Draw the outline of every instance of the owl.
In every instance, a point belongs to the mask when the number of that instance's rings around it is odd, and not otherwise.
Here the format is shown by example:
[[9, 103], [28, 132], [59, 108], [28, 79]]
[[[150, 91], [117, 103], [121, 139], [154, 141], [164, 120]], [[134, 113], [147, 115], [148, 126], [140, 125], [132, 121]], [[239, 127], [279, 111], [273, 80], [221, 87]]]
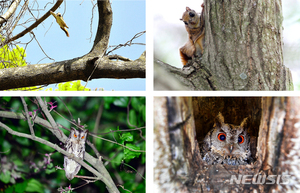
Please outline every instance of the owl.
[[[76, 157], [80, 158], [82, 160], [84, 159], [85, 147], [85, 146], [86, 139], [88, 131], [89, 130], [79, 131], [72, 127], [71, 132], [67, 140], [66, 139], [65, 147], [67, 152], [71, 153]], [[64, 166], [66, 177], [70, 180], [72, 180], [74, 177], [79, 171], [81, 167], [81, 165], [66, 156], [64, 156]]]
[[208, 133], [204, 139], [202, 143], [201, 153], [203, 160], [207, 162], [210, 165], [218, 164], [239, 165], [243, 165], [248, 164], [252, 160], [251, 156], [250, 147], [250, 137], [247, 131], [247, 122], [248, 118], [245, 118], [239, 126], [224, 123], [224, 118], [220, 112], [215, 119], [214, 127]]

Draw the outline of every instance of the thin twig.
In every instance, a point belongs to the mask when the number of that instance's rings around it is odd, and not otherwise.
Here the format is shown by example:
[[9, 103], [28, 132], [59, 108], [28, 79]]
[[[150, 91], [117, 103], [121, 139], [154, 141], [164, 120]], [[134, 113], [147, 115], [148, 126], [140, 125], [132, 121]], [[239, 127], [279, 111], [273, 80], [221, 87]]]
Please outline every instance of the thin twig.
[[26, 138], [31, 139], [38, 142], [46, 145], [56, 150], [66, 156], [72, 159], [80, 164], [92, 173], [97, 176], [99, 180], [104, 181], [102, 180], [106, 181], [105, 178], [103, 178], [102, 174], [101, 174], [93, 168], [87, 164], [82, 160], [70, 153], [64, 150], [55, 144], [43, 139], [36, 136], [34, 137], [30, 135], [23, 133], [15, 131], [10, 128], [1, 122], [0, 123], [0, 127], [1, 127], [8, 131], [11, 135], [15, 135], [17, 136]]
[[127, 106], [127, 122], [129, 126], [134, 127], [138, 127], [136, 126], [131, 124], [129, 120], [129, 108], [131, 101], [132, 97], [131, 99], [131, 96]]
[[97, 138], [99, 138], [106, 141], [113, 143], [128, 149], [132, 151], [137, 152], [145, 153], [147, 151], [139, 150], [135, 150], [125, 146], [125, 145], [120, 144], [116, 142], [103, 138], [91, 133], [88, 135], [91, 135]]
[[122, 47], [129, 46], [134, 45], [132, 44], [144, 45], [146, 44], [138, 43], [132, 43], [133, 40], [141, 36], [145, 33], [147, 32], [145, 31], [141, 31], [143, 32], [140, 32], [134, 35], [134, 37], [130, 40], [128, 41], [124, 44], [120, 44], [116, 46], [114, 47], [116, 48], [114, 48], [105, 54], [106, 55], [107, 55], [116, 50]]
[[[95, 121], [94, 130], [93, 128], [94, 133], [97, 133], [99, 128], [100, 122], [102, 116], [104, 103], [104, 100], [101, 100], [101, 103], [99, 108], [98, 109], [97, 115]], [[95, 137], [93, 141], [94, 143], [96, 142], [95, 139]]]
[[120, 185], [116, 185], [118, 186], [122, 188], [122, 189], [131, 193], [132, 192], [124, 188], [124, 186]]
[[30, 130], [32, 137], [35, 138], [35, 135], [34, 130], [32, 124], [30, 120], [30, 117], [28, 111], [27, 105], [24, 99], [24, 97], [21, 97], [22, 102], [25, 110], [25, 116], [27, 120]]
[[97, 133], [97, 135], [104, 135], [116, 132], [125, 132], [130, 131], [141, 130], [147, 128], [144, 126], [142, 127], [132, 129], [128, 129], [116, 130], [111, 130], [110, 132], [102, 133]]
[[5, 41], [5, 44], [9, 44], [8, 43], [17, 39], [23, 36], [27, 33], [31, 31], [41, 23], [47, 18], [50, 16], [50, 10], [54, 12], [60, 5], [63, 1], [62, 0], [58, 0], [54, 6], [46, 13], [34, 23], [23, 31], [18, 34], [15, 36]]
[[97, 157], [100, 158], [101, 156], [99, 152], [95, 147], [94, 144], [89, 141], [87, 141], [87, 143], [94, 151]]

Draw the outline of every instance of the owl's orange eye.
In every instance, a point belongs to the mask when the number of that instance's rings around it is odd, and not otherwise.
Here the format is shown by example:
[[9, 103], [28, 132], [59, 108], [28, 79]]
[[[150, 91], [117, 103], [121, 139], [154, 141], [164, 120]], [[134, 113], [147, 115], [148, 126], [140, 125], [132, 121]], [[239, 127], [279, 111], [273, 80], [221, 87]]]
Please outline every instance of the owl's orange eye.
[[222, 141], [226, 140], [226, 134], [224, 133], [220, 133], [218, 134], [218, 138], [221, 142]]
[[74, 134], [74, 137], [77, 138], [77, 136], [78, 135]]
[[238, 138], [238, 143], [241, 144], [244, 142], [244, 136], [240, 135]]
[[84, 139], [86, 137], [82, 136], [81, 139]]

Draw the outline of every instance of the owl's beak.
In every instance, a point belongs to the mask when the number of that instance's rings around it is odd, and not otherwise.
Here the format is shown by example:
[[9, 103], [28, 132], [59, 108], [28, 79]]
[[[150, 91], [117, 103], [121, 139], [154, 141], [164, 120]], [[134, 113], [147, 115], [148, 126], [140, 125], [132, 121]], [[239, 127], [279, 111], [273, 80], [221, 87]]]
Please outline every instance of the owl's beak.
[[233, 144], [230, 144], [229, 150], [231, 154], [232, 153], [234, 146], [233, 148]]

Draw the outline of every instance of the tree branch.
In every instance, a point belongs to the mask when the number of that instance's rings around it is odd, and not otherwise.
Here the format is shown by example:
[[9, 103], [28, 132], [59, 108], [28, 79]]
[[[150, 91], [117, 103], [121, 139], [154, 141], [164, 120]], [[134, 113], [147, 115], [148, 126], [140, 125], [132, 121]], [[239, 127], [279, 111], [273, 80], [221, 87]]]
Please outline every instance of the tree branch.
[[96, 178], [104, 182], [107, 186], [109, 192], [120, 192], [115, 188], [113, 188], [114, 184], [111, 184], [108, 179], [106, 179], [103, 175], [87, 164], [82, 160], [80, 160], [77, 156], [76, 158], [73, 154], [69, 153], [61, 148], [57, 146], [57, 145], [43, 139], [35, 136], [36, 137], [34, 137], [30, 135], [18, 132], [13, 130], [1, 122], [0, 123], [0, 127], [1, 127], [8, 131], [10, 134], [15, 135], [20, 137], [24, 137], [38, 142], [46, 145], [56, 150], [64, 155], [68, 156], [69, 158], [74, 160], [80, 164], [92, 173], [98, 177]]
[[29, 65], [24, 67], [12, 68], [6, 68], [0, 70], [0, 90], [6, 90], [8, 89], [25, 87], [63, 82], [77, 80], [81, 80], [86, 81], [90, 75], [92, 71], [97, 66], [90, 80], [98, 78], [115, 78], [119, 79], [124, 78], [145, 78], [146, 65], [146, 61], [139, 59], [132, 61], [128, 62], [122, 61], [114, 61], [110, 60], [108, 56], [101, 58], [96, 57], [92, 59], [87, 57], [81, 58], [77, 58], [69, 60], [47, 64], [43, 64]]
[[99, 56], [97, 57], [102, 57], [105, 53], [107, 49], [109, 40], [112, 23], [112, 19], [113, 13], [111, 7], [110, 1], [108, 0], [105, 0], [101, 1], [97, 1], [99, 17], [98, 26], [96, 36], [94, 42], [94, 44], [90, 52], [87, 56], [87, 57], [91, 57], [93, 58]]
[[33, 127], [31, 123], [30, 118], [28, 111], [27, 105], [24, 99], [24, 97], [21, 97], [22, 102], [25, 110], [25, 115], [30, 129], [31, 135], [34, 139], [35, 135]]
[[[42, 85], [47, 85], [51, 84], [77, 80], [82, 80], [87, 82], [90, 80], [100, 78], [114, 78], [119, 79], [126, 78], [145, 78], [146, 64], [146, 57], [141, 57], [133, 61], [115, 61], [109, 58], [111, 56], [104, 56], [106, 52], [108, 45], [112, 23], [112, 10], [109, 0], [103, 0], [101, 1], [97, 1], [98, 7], [99, 19], [97, 33], [94, 42], [94, 44], [90, 52], [82, 57], [72, 59], [53, 63], [30, 65], [22, 67], [0, 69], [0, 90], [4, 90]], [[54, 6], [44, 15], [28, 28], [14, 37], [4, 42], [6, 44], [24, 35], [29, 32], [43, 21], [50, 15], [50, 11], [55, 11], [63, 1], [62, 0], [58, 0]]]
[[6, 41], [5, 40], [3, 44], [7, 44], [23, 36], [34, 29], [36, 27], [46, 19], [50, 16], [50, 11], [54, 11], [53, 12], [62, 4], [63, 0], [58, 0], [54, 6], [45, 14], [29, 27], [27, 28], [26, 29], [15, 36], [11, 38]]
[[15, 0], [11, 5], [5, 14], [3, 14], [0, 18], [0, 25], [2, 25], [5, 21], [6, 23], [8, 19], [13, 15], [17, 8], [20, 3], [21, 0]]
[[[103, 164], [102, 161], [97, 158], [92, 157], [89, 153], [85, 152], [84, 159], [94, 167], [99, 171], [97, 171], [92, 168], [84, 162], [82, 161], [77, 161], [77, 158], [74, 158], [74, 160], [81, 164], [85, 167], [85, 166], [89, 166], [88, 170], [95, 174], [99, 179], [105, 183], [109, 192], [119, 192], [109, 174]], [[46, 120], [42, 119], [37, 116], [35, 117], [34, 122], [42, 125], [49, 129], [61, 142], [65, 143], [65, 142], [67, 138], [63, 132], [61, 132], [53, 118], [49, 112], [47, 105], [41, 98], [42, 97], [37, 97], [37, 99], [43, 111], [47, 117], [50, 122], [52, 122], [51, 124]], [[0, 127], [2, 127], [7, 130], [7, 131], [13, 135], [16, 135], [21, 137], [25, 137], [44, 144], [49, 146], [69, 157], [73, 159], [72, 155], [58, 147], [58, 146], [51, 143], [35, 136], [34, 138], [30, 135], [14, 131], [2, 123], [0, 123]], [[0, 117], [2, 117], [20, 119], [26, 120], [26, 119], [23, 114], [19, 113], [0, 111]], [[96, 171], [97, 173], [94, 172]]]
[[[155, 85], [154, 83], [155, 90], [161, 90], [165, 89], [172, 90], [217, 90], [217, 86], [214, 82], [213, 78], [214, 78], [209, 69], [204, 66], [199, 58], [195, 58], [190, 61], [192, 65], [188, 67], [184, 67], [181, 69], [172, 66], [161, 61], [157, 59], [154, 59], [155, 67]], [[158, 75], [163, 73], [170, 77], [170, 80], [163, 76]]]
[[154, 90], [192, 90], [193, 85], [186, 81], [185, 79], [186, 75], [176, 75], [172, 72], [180, 72], [181, 70], [163, 62], [159, 60], [154, 58]]

